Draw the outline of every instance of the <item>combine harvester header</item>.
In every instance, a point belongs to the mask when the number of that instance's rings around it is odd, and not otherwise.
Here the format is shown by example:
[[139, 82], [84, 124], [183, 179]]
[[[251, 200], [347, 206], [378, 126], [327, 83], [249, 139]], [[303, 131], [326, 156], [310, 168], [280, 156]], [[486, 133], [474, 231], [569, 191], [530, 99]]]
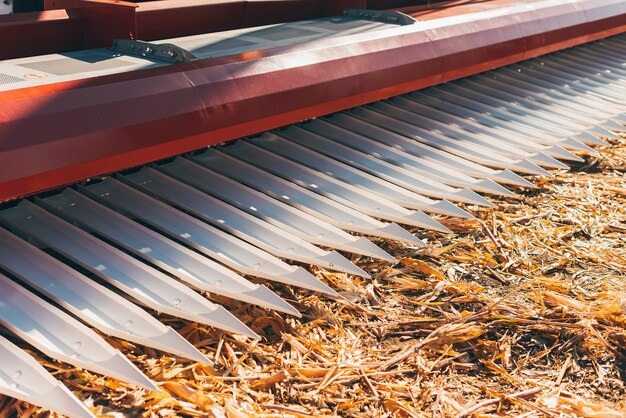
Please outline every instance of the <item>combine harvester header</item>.
[[20, 339], [52, 358], [156, 391], [157, 385], [90, 329], [196, 361], [210, 362], [199, 350], [137, 305], [255, 339], [258, 335], [220, 305], [200, 295], [204, 291], [296, 316], [301, 313], [267, 287], [253, 283], [243, 276], [262, 278], [337, 297], [337, 292], [294, 261], [366, 278], [370, 275], [335, 250], [394, 262], [395, 258], [360, 234], [420, 245], [424, 243], [404, 226], [451, 232], [427, 213], [466, 218], [474, 216], [452, 202], [493, 207], [483, 195], [513, 196], [507, 187], [534, 187], [523, 175], [550, 175], [549, 169], [567, 168], [563, 161], [581, 161], [575, 152], [591, 152], [626, 121], [626, 37], [626, 3], [622, 0], [563, 0], [444, 2], [337, 0], [166, 0], [137, 3], [107, 0], [45, 0], [44, 10], [0, 16], [0, 38], [13, 40], [0, 48], [0, 209], [0, 324], [10, 339], [0, 338], [0, 392], [72, 416], [90, 416], [90, 412], [28, 355], [9, 340]]
[[[5, 60], [0, 65], [3, 81], [0, 87], [0, 140], [3, 164], [0, 173], [0, 201], [6, 200], [178, 154], [441, 83], [616, 34], [626, 28], [626, 3], [619, 0], [544, 0], [521, 2], [496, 0], [444, 10], [439, 18], [437, 13], [420, 15], [419, 8], [414, 22], [377, 12], [348, 13], [347, 16], [206, 34], [145, 43], [113, 41], [123, 33], [140, 36], [145, 30], [149, 39], [172, 34], [167, 22], [191, 16], [200, 6], [186, 8], [170, 0], [132, 5], [120, 1], [97, 7], [90, 1], [70, 3], [87, 17], [99, 10], [116, 16], [118, 8], [135, 15], [132, 26], [107, 35], [96, 29], [84, 28], [83, 39], [98, 38], [87, 45], [98, 45], [99, 49]], [[38, 29], [54, 27], [53, 33], [67, 32], [71, 39], [81, 39], [81, 34], [69, 31], [74, 18], [55, 20], [29, 20], [16, 13], [7, 24], [0, 21], [2, 39], [20, 39], [20, 51], [2, 53], [3, 59], [41, 51], [40, 40], [48, 38], [50, 32], [34, 35]], [[173, 5], [172, 16], [166, 19], [163, 11], [163, 33], [158, 33], [146, 16], [156, 12], [147, 5]], [[221, 10], [239, 3], [258, 4], [286, 3], [283, 7], [296, 7], [298, 2], [211, 2], [210, 9]]]

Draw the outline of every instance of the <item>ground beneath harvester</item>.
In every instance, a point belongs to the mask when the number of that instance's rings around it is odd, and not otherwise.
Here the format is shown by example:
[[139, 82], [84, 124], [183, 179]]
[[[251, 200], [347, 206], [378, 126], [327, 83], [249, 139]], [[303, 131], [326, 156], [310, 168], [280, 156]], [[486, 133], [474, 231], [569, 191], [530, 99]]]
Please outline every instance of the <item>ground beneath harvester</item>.
[[[335, 302], [272, 283], [273, 288], [304, 314], [300, 320], [227, 299], [218, 300], [265, 339], [250, 346], [234, 337], [163, 316], [158, 318], [175, 328], [217, 363], [215, 368], [193, 364], [117, 340], [106, 338], [160, 385], [162, 393], [152, 393], [47, 360], [29, 351], [99, 414], [115, 416], [206, 416], [225, 417], [272, 416], [436, 417], [485, 416], [555, 416], [622, 417], [626, 412], [626, 177], [626, 134], [598, 156], [589, 156], [570, 172], [558, 172], [555, 178], [537, 180], [538, 190], [519, 191], [521, 199], [499, 199], [495, 209], [471, 208], [480, 220], [442, 220], [456, 235], [420, 231], [419, 236], [429, 239], [427, 247], [413, 248], [382, 241], [376, 242], [401, 261], [397, 266], [364, 258], [352, 260], [373, 275], [372, 280], [352, 279], [343, 274], [314, 271], [336, 289], [342, 289], [346, 301]], [[22, 418], [49, 414], [7, 398], [0, 398], [0, 417], [8, 417], [17, 410]]]

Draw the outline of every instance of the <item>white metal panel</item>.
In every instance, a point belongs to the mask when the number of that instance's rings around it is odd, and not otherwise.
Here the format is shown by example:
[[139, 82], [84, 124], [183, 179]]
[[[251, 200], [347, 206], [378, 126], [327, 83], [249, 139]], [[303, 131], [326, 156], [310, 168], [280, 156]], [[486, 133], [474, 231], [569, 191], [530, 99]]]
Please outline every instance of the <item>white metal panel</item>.
[[611, 98], [595, 93], [590, 86], [586, 85], [584, 81], [571, 77], [564, 77], [564, 74], [548, 70], [538, 61], [530, 61], [527, 66], [524, 62], [511, 65], [509, 71], [513, 71], [517, 73], [523, 74], [528, 78], [536, 80], [540, 80], [544, 83], [550, 83], [560, 92], [588, 102], [597, 103], [602, 103], [606, 111], [610, 110], [623, 109], [624, 104], [617, 102]]
[[584, 97], [579, 100], [572, 100], [570, 96], [564, 94], [561, 90], [547, 89], [540, 87], [533, 83], [529, 83], [527, 79], [522, 77], [520, 72], [515, 72], [510, 69], [505, 69], [508, 71], [486, 73], [487, 79], [499, 80], [501, 83], [505, 83], [519, 92], [523, 92], [529, 99], [555, 106], [569, 113], [571, 117], [580, 118], [583, 120], [588, 120], [591, 125], [602, 123], [612, 116], [611, 112], [604, 108], [596, 109], [590, 114], [588, 105], [584, 105], [580, 102], [590, 102]]
[[389, 103], [402, 109], [414, 113], [436, 120], [449, 126], [458, 127], [469, 133], [471, 138], [477, 143], [489, 148], [496, 148], [498, 152], [511, 158], [520, 157], [528, 158], [543, 167], [561, 169], [565, 169], [569, 167], [554, 158], [571, 158], [572, 154], [556, 144], [546, 145], [537, 143], [530, 139], [513, 132], [483, 125], [469, 118], [459, 116], [445, 110], [427, 106], [409, 96], [404, 97], [400, 96], [389, 100]]
[[206, 357], [171, 328], [164, 325], [134, 304], [76, 271], [4, 229], [0, 227], [0, 266], [85, 322], [106, 334], [171, 353], [200, 362], [211, 363]]
[[[504, 120], [511, 118], [522, 121], [522, 123], [533, 126], [549, 135], [559, 137], [566, 137], [576, 133], [580, 133], [581, 129], [574, 129], [556, 124], [539, 113], [536, 112], [532, 113], [530, 109], [521, 109], [511, 105], [510, 101], [500, 99], [491, 95], [487, 92], [473, 89], [469, 86], [462, 84], [452, 84], [441, 87], [442, 89], [450, 94], [460, 96], [479, 103], [491, 109]], [[537, 77], [544, 80], [545, 74], [538, 72]], [[520, 69], [515, 64], [511, 69]], [[550, 80], [550, 77], [546, 77], [545, 80]]]
[[[590, 151], [589, 147], [569, 136], [559, 136], [551, 135], [528, 123], [524, 118], [510, 113], [505, 116], [489, 107], [465, 97], [461, 97], [447, 92], [442, 89], [434, 90], [428, 90], [410, 93], [408, 97], [437, 108], [446, 110], [459, 116], [471, 118], [482, 124], [515, 132], [539, 144], [560, 144], [563, 148], [578, 151]], [[561, 158], [581, 162], [582, 158], [574, 154], [570, 154]]]
[[94, 414], [63, 385], [58, 381], [32, 357], [0, 335], [0, 393], [56, 412], [72, 418], [95, 418]]
[[[496, 159], [491, 156], [485, 154], [486, 151], [480, 147], [481, 152], [477, 152], [464, 146], [458, 141], [447, 138], [439, 131], [424, 129], [397, 119], [391, 116], [375, 111], [366, 107], [351, 109], [348, 114], [392, 132], [396, 133], [426, 145], [430, 146], [473, 162], [477, 165], [496, 168], [503, 170], [508, 169], [527, 174], [537, 174], [537, 169], [541, 170], [540, 173], [546, 171], [525, 160], [517, 161], [513, 161], [507, 158], [496, 155]], [[528, 170], [524, 166], [526, 162], [531, 164]], [[478, 173], [477, 169], [474, 173]]]
[[372, 216], [409, 225], [445, 232], [451, 232], [438, 222], [419, 211], [410, 211], [380, 196], [354, 186], [312, 169], [303, 166], [288, 159], [271, 153], [256, 146], [242, 141], [227, 146], [224, 151], [228, 153], [265, 170], [278, 175], [301, 186], [337, 201]]
[[[502, 110], [516, 114], [526, 120], [531, 121], [536, 126], [549, 133], [565, 136], [571, 136], [589, 145], [606, 145], [606, 143], [595, 136], [590, 129], [586, 129], [567, 123], [556, 124], [552, 118], [547, 118], [543, 113], [516, 106], [511, 106], [504, 96], [492, 96], [493, 89], [482, 93], [474, 92], [470, 89], [465, 89], [468, 96], [472, 96], [487, 104], [496, 103]], [[596, 88], [575, 77], [567, 77], [562, 73], [554, 71], [536, 62], [521, 63], [511, 66], [512, 70], [531, 76], [546, 82], [554, 83], [561, 92], [570, 92], [574, 95], [605, 102], [609, 106], [623, 106], [623, 103], [598, 92]]]
[[626, 99], [624, 96], [625, 88], [622, 81], [610, 80], [605, 79], [604, 76], [591, 73], [582, 72], [578, 71], [570, 66], [565, 66], [560, 64], [554, 60], [550, 59], [538, 59], [528, 62], [522, 64], [527, 65], [540, 64], [542, 67], [542, 71], [549, 73], [567, 80], [575, 80], [580, 86], [584, 86], [589, 89], [592, 93], [600, 96], [620, 105], [626, 105]]
[[535, 100], [531, 101], [527, 99], [527, 93], [516, 89], [512, 86], [508, 85], [507, 89], [503, 90], [502, 86], [507, 84], [505, 84], [493, 79], [476, 78], [476, 79], [467, 80], [462, 84], [475, 91], [484, 93], [505, 103], [507, 108], [511, 111], [528, 117], [532, 116], [545, 122], [576, 132], [586, 131], [593, 129], [594, 125], [589, 125], [585, 118], [579, 118], [558, 106], [544, 104]]
[[533, 185], [522, 177], [507, 170], [495, 170], [414, 140], [352, 116], [346, 112], [310, 122], [302, 125], [303, 128], [323, 135], [328, 138], [340, 143], [415, 172], [426, 177], [434, 175], [436, 180], [452, 186], [465, 187], [481, 192], [506, 196], [514, 196], [512, 192], [498, 183], [527, 187]]
[[192, 157], [194, 161], [262, 192], [280, 201], [302, 210], [308, 213], [342, 229], [359, 233], [418, 244], [423, 242], [396, 224], [381, 222], [359, 211], [315, 193], [243, 161], [234, 158], [216, 149], [210, 149], [203, 153]]
[[301, 210], [288, 205], [238, 182], [182, 157], [173, 161], [156, 167], [171, 176], [218, 198], [249, 213], [290, 232], [315, 244], [395, 262], [396, 260], [366, 238], [353, 236], [334, 226]]
[[619, 105], [588, 94], [581, 94], [561, 83], [555, 82], [554, 80], [544, 79], [541, 75], [531, 71], [526, 71], [521, 68], [510, 68], [506, 67], [498, 70], [498, 75], [501, 79], [512, 80], [521, 84], [525, 88], [531, 88], [531, 91], [538, 91], [548, 96], [565, 99], [570, 107], [578, 108], [582, 110], [591, 108], [596, 109], [598, 113], [608, 118], [612, 118], [623, 112], [624, 107]]
[[[443, 184], [421, 175], [416, 171], [411, 171], [383, 160], [374, 155], [375, 151], [369, 149], [365, 152], [361, 152], [355, 149], [331, 140], [325, 137], [299, 127], [292, 127], [279, 133], [280, 136], [287, 138], [303, 146], [309, 147], [320, 153], [390, 182], [414, 192], [442, 199], [448, 199], [464, 203], [473, 204], [489, 207], [493, 207], [492, 203], [469, 189], [459, 189]], [[472, 216], [466, 213], [457, 212], [448, 206], [449, 213], [444, 212], [440, 213], [463, 217]], [[441, 202], [434, 202], [430, 206], [435, 206], [432, 211], [437, 214], [437, 205], [441, 206]]]
[[171, 205], [182, 209], [205, 221], [266, 251], [276, 256], [308, 264], [318, 265], [330, 269], [368, 277], [369, 275], [336, 252], [323, 250], [292, 234], [203, 192], [155, 170], [149, 167], [145, 167], [140, 170], [123, 177], [138, 189], [158, 197]]
[[498, 76], [485, 74], [473, 78], [469, 80], [473, 86], [483, 86], [491, 91], [495, 89], [502, 91], [506, 95], [496, 96], [502, 99], [509, 100], [516, 105], [522, 106], [526, 109], [530, 109], [529, 114], [542, 115], [550, 115], [549, 119], [557, 123], [562, 126], [575, 130], [583, 130], [591, 128], [597, 124], [589, 116], [589, 114], [581, 114], [565, 107], [556, 102], [538, 94], [534, 94], [530, 91], [518, 87], [503, 80], [500, 80]]
[[[366, 107], [378, 114], [373, 122], [377, 124], [383, 123], [385, 128], [393, 130], [404, 135], [409, 134], [411, 138], [420, 141], [482, 164], [498, 168], [505, 168], [525, 174], [550, 176], [549, 172], [535, 164], [526, 158], [518, 158], [509, 156], [476, 143], [472, 135], [467, 134], [458, 129], [451, 129], [446, 125], [414, 114], [387, 103], [378, 102]], [[425, 131], [439, 134], [436, 138], [425, 139], [419, 134]], [[357, 116], [362, 109], [357, 108], [354, 112]], [[385, 120], [385, 116], [390, 119]]]
[[158, 391], [158, 387], [118, 351], [114, 349], [103, 340], [96, 333], [68, 315], [15, 283], [4, 275], [0, 274], [0, 323], [19, 337], [47, 355], [61, 361], [102, 374], [108, 375], [129, 383], [154, 391]]
[[219, 261], [243, 273], [301, 287], [331, 295], [337, 295], [335, 291], [300, 267], [292, 266], [273, 256], [235, 237], [209, 225], [112, 178], [106, 178], [106, 180], [80, 189], [85, 193], [153, 226], [173, 238], [185, 243]]
[[222, 307], [213, 303], [174, 279], [98, 239], [28, 201], [22, 201], [18, 206], [0, 212], [0, 219], [15, 228], [52, 248], [57, 252], [81, 265], [95, 275], [101, 278], [152, 309], [175, 316], [255, 338], [259, 337], [235, 317]]
[[13, 6], [12, 4], [13, 0], [5, 0], [1, 2], [0, 3], [0, 15], [11, 14], [13, 11]]
[[80, 223], [82, 227], [95, 232], [149, 262], [169, 272], [194, 288], [295, 315], [299, 315], [298, 311], [266, 287], [251, 283], [231, 270], [184, 246], [127, 218], [107, 207], [71, 189], [66, 189], [60, 194], [43, 199], [39, 202], [50, 210], [73, 223]]
[[434, 213], [439, 213], [467, 218], [473, 218], [470, 214], [447, 201], [437, 201], [430, 199], [382, 178], [363, 171], [340, 161], [336, 158], [328, 156], [303, 146], [294, 141], [290, 141], [280, 136], [271, 133], [267, 133], [255, 139], [254, 144], [276, 154], [342, 181], [350, 185], [356, 186], [385, 198], [392, 202], [404, 207]]

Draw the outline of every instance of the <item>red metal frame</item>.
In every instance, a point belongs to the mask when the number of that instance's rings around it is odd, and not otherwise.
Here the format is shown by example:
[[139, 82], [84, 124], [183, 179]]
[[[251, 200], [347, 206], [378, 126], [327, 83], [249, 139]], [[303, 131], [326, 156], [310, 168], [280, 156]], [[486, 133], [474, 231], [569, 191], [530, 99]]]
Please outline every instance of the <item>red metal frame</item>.
[[45, 54], [53, 51], [60, 52], [82, 49], [82, 37], [86, 22], [85, 17], [79, 12], [75, 10], [50, 10], [41, 12], [13, 14], [0, 16], [0, 39], [13, 41], [2, 42], [0, 49], [0, 60], [10, 58]]
[[[396, 9], [401, 12], [412, 16], [420, 20], [428, 20], [462, 14], [478, 12], [495, 8], [510, 6], [521, 2], [514, 0], [450, 0], [448, 1], [433, 2], [433, 4], [423, 4], [417, 5], [411, 2], [405, 1], [403, 6]], [[525, 3], [535, 3], [542, 0], [525, 0]], [[387, 0], [379, 0], [384, 4]]]
[[0, 94], [0, 200], [5, 200], [178, 154], [213, 144], [259, 132], [469, 75], [534, 56], [626, 31], [626, 3], [615, 0], [589, 0], [548, 7], [545, 2], [537, 2], [534, 9], [523, 13], [452, 25], [424, 31], [419, 25], [316, 41], [308, 44], [257, 51], [226, 57], [202, 60], [159, 68], [4, 92]]
[[256, 26], [329, 16], [339, 15], [347, 8], [365, 8], [365, 0], [208, 0], [163, 0], [138, 3], [137, 14], [137, 22], [140, 40], [154, 40], [213, 32], [239, 28]]
[[135, 12], [137, 4], [119, 0], [43, 0], [46, 10], [61, 9], [71, 10], [74, 9], [79, 10], [80, 14], [84, 17], [85, 25], [83, 33], [81, 45], [83, 49], [96, 48], [105, 45], [111, 45], [113, 39], [137, 39], [137, 26]]
[[150, 40], [163, 39], [192, 35], [203, 33], [228, 30], [240, 27], [242, 17], [245, 12], [246, 4], [245, 0], [209, 1], [187, 0], [161, 0], [138, 3], [137, 16], [139, 39], [150, 41]]
[[253, 26], [338, 15], [348, 8], [365, 8], [365, 0], [163, 0], [135, 3], [116, 0], [45, 0], [45, 12], [0, 16], [0, 39], [18, 39], [20, 42], [8, 42], [0, 46], [0, 60], [76, 50], [111, 46], [113, 39], [139, 39], [147, 41], [207, 33]]

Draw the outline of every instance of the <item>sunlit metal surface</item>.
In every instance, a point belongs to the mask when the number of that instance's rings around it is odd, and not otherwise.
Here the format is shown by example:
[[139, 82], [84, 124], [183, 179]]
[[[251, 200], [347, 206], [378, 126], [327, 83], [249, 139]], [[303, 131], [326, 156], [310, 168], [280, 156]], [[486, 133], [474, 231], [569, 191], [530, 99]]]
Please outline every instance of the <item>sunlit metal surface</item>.
[[158, 390], [155, 384], [138, 369], [121, 353], [114, 349], [92, 330], [59, 309], [38, 297], [0, 273], [0, 323], [17, 336], [51, 357], [95, 372], [108, 375], [150, 390]]
[[369, 277], [364, 271], [354, 265], [338, 253], [325, 251], [290, 233], [181, 182], [165, 175], [149, 167], [145, 167], [138, 172], [123, 177], [140, 190], [153, 194], [163, 200], [192, 214], [197, 217], [274, 255], [282, 258], [325, 267], [331, 269]]
[[0, 393], [73, 417], [80, 418], [91, 418], [95, 417], [65, 386], [58, 381], [44, 368], [36, 360], [6, 339], [0, 335], [0, 349], [2, 353], [0, 357]]
[[122, 291], [150, 308], [182, 318], [239, 333], [255, 338], [257, 335], [222, 307], [211, 302], [178, 281], [85, 232], [27, 201], [23, 201], [19, 206], [0, 213], [0, 219], [23, 233], [33, 237]]
[[201, 353], [171, 328], [165, 326], [134, 304], [47, 254], [30, 244], [5, 230], [0, 228], [0, 266], [85, 322], [106, 334], [178, 355], [198, 362], [211, 363]]
[[225, 176], [217, 173], [183, 158], [178, 158], [174, 161], [157, 167], [165, 173], [216, 197], [289, 232], [309, 242], [319, 245], [394, 262], [394, 258], [364, 237], [358, 237], [351, 235], [339, 228], [296, 208], [292, 207]]
[[[281, 295], [248, 280], [243, 275], [270, 280], [337, 297], [339, 292], [293, 261], [368, 278], [367, 274], [338, 251], [395, 262], [392, 256], [367, 239], [369, 235], [421, 246], [420, 227], [449, 233], [443, 222], [426, 214], [471, 218], [473, 205], [492, 207], [489, 196], [515, 196], [516, 188], [533, 188], [532, 175], [552, 175], [549, 170], [567, 169], [569, 163], [582, 161], [580, 152], [592, 153], [626, 124], [626, 37], [620, 36], [342, 112], [103, 178], [21, 202], [0, 210], [0, 323], [18, 337], [53, 358], [155, 390], [155, 384], [87, 327], [63, 312], [62, 308], [101, 332], [196, 361], [210, 361], [172, 329], [163, 325], [135, 304], [253, 338], [258, 336], [226, 309], [197, 292], [206, 292], [293, 315], [300, 315]], [[31, 377], [0, 379], [0, 392], [78, 417], [91, 415], [29, 357], [0, 336], [0, 375], [11, 376], [14, 365]], [[41, 387], [33, 386], [34, 375], [43, 382]]]
[[43, 205], [74, 223], [78, 222], [89, 230], [107, 238], [146, 261], [166, 270], [171, 274], [192, 287], [201, 290], [225, 296], [292, 314], [299, 315], [297, 311], [282, 299], [265, 287], [251, 283], [231, 270], [183, 246], [172, 240], [137, 223], [71, 189], [65, 189], [63, 193], [41, 200]]
[[334, 295], [336, 292], [300, 267], [291, 266], [278, 258], [244, 241], [155, 199], [112, 178], [108, 178], [103, 181], [80, 189], [85, 193], [117, 208], [153, 226], [163, 233], [204, 253], [243, 273]]

